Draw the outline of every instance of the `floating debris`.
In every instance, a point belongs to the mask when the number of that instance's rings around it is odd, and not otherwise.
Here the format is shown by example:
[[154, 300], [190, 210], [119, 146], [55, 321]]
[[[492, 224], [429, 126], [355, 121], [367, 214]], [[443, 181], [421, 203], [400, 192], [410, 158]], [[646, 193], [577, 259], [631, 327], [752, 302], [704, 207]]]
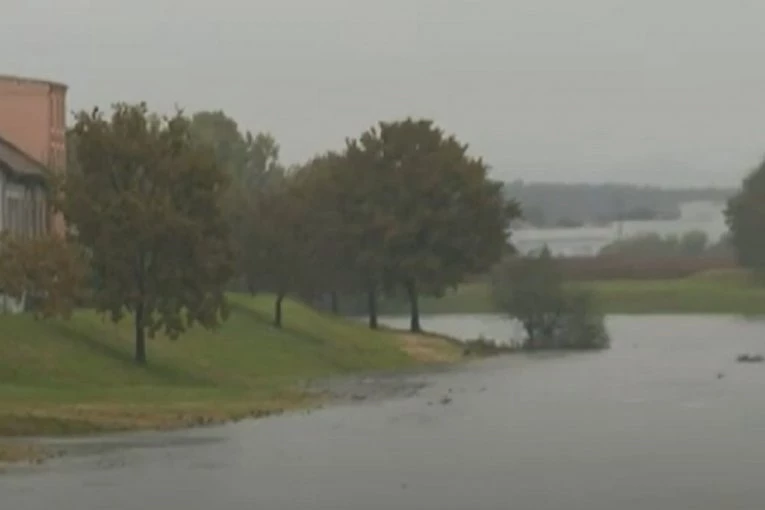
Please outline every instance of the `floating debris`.
[[451, 403], [453, 398], [446, 396], [442, 398], [440, 402], [443, 405], [447, 405]]

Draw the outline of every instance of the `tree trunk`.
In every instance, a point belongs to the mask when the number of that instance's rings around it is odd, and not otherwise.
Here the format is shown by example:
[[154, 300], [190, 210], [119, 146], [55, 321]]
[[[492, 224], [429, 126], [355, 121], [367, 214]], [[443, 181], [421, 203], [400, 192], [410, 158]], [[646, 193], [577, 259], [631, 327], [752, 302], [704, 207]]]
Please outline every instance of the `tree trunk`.
[[333, 314], [338, 315], [340, 314], [339, 301], [339, 297], [337, 292], [333, 290], [330, 294], [331, 304], [331, 310]]
[[375, 287], [370, 287], [367, 294], [368, 302], [369, 325], [370, 329], [378, 329], [378, 323], [377, 300], [377, 293]]
[[140, 365], [145, 365], [147, 361], [146, 358], [145, 324], [144, 311], [144, 304], [141, 303], [137, 305], [135, 312], [135, 362]]
[[418, 294], [415, 281], [409, 281], [406, 285], [406, 289], [410, 304], [410, 331], [414, 333], [418, 333], [422, 331], [420, 323], [420, 316], [418, 298]]
[[274, 326], [278, 328], [282, 328], [282, 304], [284, 296], [284, 293], [279, 293], [276, 298], [275, 304], [274, 317]]

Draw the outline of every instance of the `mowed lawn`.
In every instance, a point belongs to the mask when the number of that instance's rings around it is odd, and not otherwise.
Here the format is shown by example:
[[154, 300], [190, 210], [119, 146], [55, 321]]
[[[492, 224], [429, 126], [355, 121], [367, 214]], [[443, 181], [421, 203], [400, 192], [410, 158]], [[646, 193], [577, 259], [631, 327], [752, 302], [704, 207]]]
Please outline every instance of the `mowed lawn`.
[[79, 312], [70, 320], [36, 320], [28, 315], [0, 316], [0, 436], [79, 433], [99, 431], [194, 425], [263, 414], [305, 405], [308, 397], [298, 390], [296, 382], [316, 377], [362, 371], [398, 369], [422, 363], [458, 360], [462, 352], [454, 345], [438, 338], [413, 336], [390, 331], [371, 331], [362, 324], [324, 314], [294, 302], [285, 302], [283, 330], [271, 326], [272, 299], [268, 296], [258, 297], [232, 296], [232, 316], [215, 332], [195, 328], [175, 341], [161, 336], [148, 341], [148, 367], [138, 367], [133, 363], [132, 325], [129, 321], [116, 325], [92, 312]]
[[[592, 291], [599, 308], [605, 313], [618, 314], [659, 314], [680, 313], [765, 315], [765, 285], [755, 282], [742, 271], [733, 270], [707, 272], [683, 279], [651, 280], [614, 280], [570, 283], [572, 287]], [[490, 285], [486, 283], [472, 283], [461, 287], [440, 299], [424, 298], [421, 304], [422, 313], [443, 314], [466, 313], [491, 313], [496, 311], [491, 299]], [[407, 312], [406, 304], [401, 302], [387, 302], [383, 309], [388, 313], [402, 314]]]

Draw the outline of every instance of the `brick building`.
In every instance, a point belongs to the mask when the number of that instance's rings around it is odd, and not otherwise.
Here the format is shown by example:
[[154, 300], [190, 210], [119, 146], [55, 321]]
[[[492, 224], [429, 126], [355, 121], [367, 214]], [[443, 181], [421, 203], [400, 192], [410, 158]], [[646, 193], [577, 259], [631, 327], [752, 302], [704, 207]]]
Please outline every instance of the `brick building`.
[[[43, 80], [4, 75], [0, 75], [0, 136], [6, 149], [6, 154], [10, 154], [10, 146], [16, 151], [20, 151], [33, 160], [53, 171], [64, 171], [66, 166], [66, 148], [65, 144], [66, 126], [66, 97], [67, 87], [62, 84]], [[5, 185], [0, 191], [0, 221], [8, 217], [9, 203]], [[63, 217], [54, 217], [50, 226], [54, 231], [63, 233], [64, 228]], [[3, 181], [7, 180], [8, 176], [17, 175], [16, 169], [11, 169]], [[9, 161], [5, 161], [6, 168], [10, 168]], [[2, 228], [7, 228], [6, 224], [2, 222]], [[13, 161], [22, 161], [18, 157]]]

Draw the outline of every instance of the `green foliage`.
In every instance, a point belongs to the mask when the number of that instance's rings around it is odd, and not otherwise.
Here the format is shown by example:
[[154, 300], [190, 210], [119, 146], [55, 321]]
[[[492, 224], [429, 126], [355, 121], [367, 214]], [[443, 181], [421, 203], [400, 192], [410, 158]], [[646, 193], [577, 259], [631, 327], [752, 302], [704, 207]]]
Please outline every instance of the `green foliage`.
[[703, 231], [693, 230], [680, 235], [669, 235], [663, 236], [653, 233], [640, 234], [615, 241], [605, 246], [600, 250], [599, 255], [622, 255], [643, 258], [649, 257], [700, 256], [706, 254], [711, 246], [707, 235]]
[[251, 291], [268, 291], [276, 296], [274, 323], [279, 328], [282, 323], [282, 301], [288, 293], [302, 290], [311, 285], [312, 278], [318, 275], [313, 263], [316, 259], [314, 248], [316, 244], [314, 239], [318, 232], [313, 226], [307, 191], [295, 177], [290, 177], [281, 185], [260, 196], [248, 206], [247, 237], [244, 264], [245, 278]]
[[602, 315], [594, 311], [590, 295], [582, 291], [574, 292], [565, 287], [561, 271], [557, 263], [546, 249], [538, 255], [507, 260], [495, 268], [492, 280], [492, 295], [497, 308], [520, 322], [526, 333], [524, 347], [531, 350], [546, 349], [598, 349], [608, 347], [610, 341], [604, 326]]
[[202, 111], [194, 114], [191, 119], [191, 131], [196, 141], [209, 147], [213, 152], [218, 165], [225, 170], [232, 183], [228, 191], [233, 195], [240, 193], [248, 198], [265, 188], [273, 181], [278, 181], [284, 176], [284, 168], [279, 161], [280, 148], [274, 137], [269, 133], [259, 133], [253, 136], [249, 131], [241, 132], [236, 122], [221, 111]]
[[356, 267], [371, 286], [381, 286], [389, 291], [403, 287], [410, 301], [412, 317], [411, 330], [416, 331], [420, 329], [417, 302], [419, 294], [439, 294], [461, 282], [469, 275], [484, 271], [500, 259], [507, 246], [510, 221], [520, 215], [517, 206], [503, 197], [501, 184], [487, 179], [488, 166], [481, 160], [469, 156], [467, 146], [448, 136], [430, 120], [407, 120], [381, 124], [347, 143], [345, 174], [341, 179], [343, 218], [350, 236], [348, 243], [357, 254]]
[[251, 270], [253, 259], [258, 257], [258, 248], [251, 235], [253, 230], [253, 204], [273, 187], [279, 186], [284, 179], [285, 170], [279, 161], [279, 147], [273, 136], [267, 133], [259, 133], [254, 136], [249, 132], [241, 132], [236, 122], [221, 111], [204, 111], [193, 114], [191, 121], [191, 133], [198, 144], [208, 146], [213, 152], [217, 163], [229, 177], [231, 184], [228, 188], [223, 210], [230, 227], [232, 240], [237, 256], [237, 275], [246, 281], [246, 273]]
[[228, 179], [211, 150], [197, 143], [192, 135], [190, 120], [180, 112], [169, 118], [162, 118], [148, 111], [145, 104], [117, 104], [108, 118], [100, 111], [78, 113], [75, 126], [77, 171], [67, 173], [61, 207], [76, 238], [88, 251], [95, 276], [99, 283], [93, 296], [96, 307], [118, 322], [127, 312], [135, 318], [136, 361], [145, 362], [144, 334], [151, 336], [162, 330], [173, 338], [197, 322], [207, 329], [216, 326], [226, 314], [223, 286], [233, 274], [229, 227], [221, 210]]
[[740, 192], [728, 201], [726, 212], [726, 218], [731, 234], [730, 240], [736, 252], [739, 262], [745, 267], [751, 269], [760, 274], [765, 273], [765, 229], [765, 160], [760, 165], [744, 179]]
[[69, 317], [77, 304], [82, 299], [87, 268], [87, 261], [81, 248], [75, 244], [54, 235], [47, 235], [36, 237], [20, 237], [3, 233], [0, 237], [0, 287], [5, 295], [18, 299], [26, 299], [28, 305], [36, 315], [47, 318], [56, 316]]

